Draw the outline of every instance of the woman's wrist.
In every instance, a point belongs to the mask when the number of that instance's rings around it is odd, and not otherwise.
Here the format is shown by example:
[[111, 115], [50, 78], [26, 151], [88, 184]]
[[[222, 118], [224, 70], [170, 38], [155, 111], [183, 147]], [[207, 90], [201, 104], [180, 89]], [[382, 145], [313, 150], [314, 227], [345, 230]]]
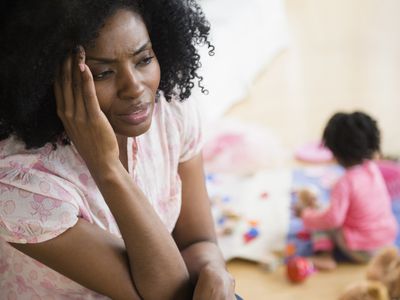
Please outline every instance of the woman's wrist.
[[92, 176], [96, 182], [99, 186], [103, 184], [105, 184], [114, 181], [125, 172], [127, 172], [120, 161], [118, 160], [111, 160], [99, 163], [87, 164], [89, 170]]

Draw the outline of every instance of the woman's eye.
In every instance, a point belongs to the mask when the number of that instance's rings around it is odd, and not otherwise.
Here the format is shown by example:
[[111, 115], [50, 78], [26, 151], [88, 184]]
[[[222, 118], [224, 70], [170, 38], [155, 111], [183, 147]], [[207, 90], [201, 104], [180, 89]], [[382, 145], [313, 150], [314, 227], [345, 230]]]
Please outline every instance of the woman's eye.
[[154, 57], [155, 56], [146, 56], [146, 57], [142, 59], [139, 63], [139, 65], [147, 65], [151, 63]]
[[110, 76], [113, 72], [114, 71], [103, 71], [105, 72], [96, 73], [98, 74], [93, 74], [93, 79], [96, 80], [101, 80], [105, 79]]

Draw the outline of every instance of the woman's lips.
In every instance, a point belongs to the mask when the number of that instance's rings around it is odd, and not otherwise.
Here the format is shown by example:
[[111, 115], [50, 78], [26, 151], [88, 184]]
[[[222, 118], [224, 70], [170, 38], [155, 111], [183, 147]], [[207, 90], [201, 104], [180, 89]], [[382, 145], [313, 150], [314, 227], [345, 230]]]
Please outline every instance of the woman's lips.
[[126, 114], [120, 114], [119, 117], [121, 119], [125, 122], [134, 125], [138, 125], [146, 121], [149, 116], [150, 112], [150, 104], [146, 104], [141, 106], [130, 112]]

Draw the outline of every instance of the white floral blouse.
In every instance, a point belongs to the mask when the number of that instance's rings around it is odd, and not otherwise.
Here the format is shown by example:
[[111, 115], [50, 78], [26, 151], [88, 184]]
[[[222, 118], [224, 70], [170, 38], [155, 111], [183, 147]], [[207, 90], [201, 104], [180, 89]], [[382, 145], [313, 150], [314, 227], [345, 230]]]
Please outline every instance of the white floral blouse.
[[[50, 143], [41, 148], [26, 150], [23, 143], [13, 137], [0, 141], [0, 300], [7, 299], [104, 299], [107, 298], [87, 289], [13, 248], [6, 242], [21, 243], [39, 243], [56, 237], [75, 224], [78, 218], [82, 218], [116, 235], [121, 237], [115, 220], [91, 176], [84, 162], [73, 145], [69, 146], [59, 145], [55, 151]], [[178, 217], [181, 205], [181, 182], [177, 172], [178, 164], [191, 158], [199, 153], [202, 145], [199, 114], [195, 104], [189, 99], [182, 103], [174, 99], [170, 104], [161, 98], [155, 106], [152, 124], [148, 132], [138, 137], [128, 139], [128, 163], [129, 173], [145, 194], [169, 231], [172, 232]]]

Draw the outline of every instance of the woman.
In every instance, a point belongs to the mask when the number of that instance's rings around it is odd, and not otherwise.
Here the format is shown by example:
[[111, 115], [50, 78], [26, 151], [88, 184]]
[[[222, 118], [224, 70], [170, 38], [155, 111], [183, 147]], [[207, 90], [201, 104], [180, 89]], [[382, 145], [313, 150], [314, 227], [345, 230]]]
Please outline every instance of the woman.
[[67, 0], [63, 1], [10, 1], [4, 7], [1, 41], [0, 152], [0, 299], [39, 299], [47, 297], [73, 299], [109, 298], [117, 299], [234, 299], [234, 280], [228, 272], [217, 245], [203, 176], [201, 154], [201, 137], [198, 114], [190, 101], [178, 102], [189, 97], [195, 79], [201, 80], [197, 72], [200, 62], [195, 46], [204, 43], [211, 47], [207, 39], [209, 27], [198, 5], [192, 0], [144, 1]]

